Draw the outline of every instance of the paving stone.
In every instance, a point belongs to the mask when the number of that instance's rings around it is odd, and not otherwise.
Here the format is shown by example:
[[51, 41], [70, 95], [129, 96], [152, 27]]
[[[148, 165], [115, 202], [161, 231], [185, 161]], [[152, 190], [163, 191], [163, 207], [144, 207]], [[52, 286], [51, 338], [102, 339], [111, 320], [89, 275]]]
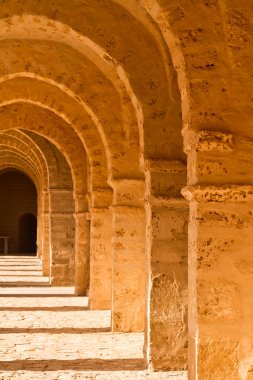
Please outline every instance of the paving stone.
[[101, 372], [97, 371], [49, 371], [40, 372], [40, 373], [32, 371], [0, 371], [0, 376], [1, 380], [146, 380], [187, 380], [187, 372], [155, 372], [157, 373], [146, 371], [105, 371]]
[[30, 284], [35, 285], [38, 283], [45, 283], [49, 284], [49, 279], [48, 277], [38, 276], [21, 276], [14, 275], [10, 276], [1, 276], [0, 279], [0, 284], [3, 285], [7, 283], [12, 285], [16, 283], [32, 283]]
[[0, 285], [0, 297], [3, 296], [15, 295], [23, 297], [24, 296], [38, 296], [42, 297], [47, 296], [45, 297], [52, 296], [61, 296], [65, 297], [67, 295], [71, 296], [70, 295], [74, 296], [75, 295], [75, 291], [74, 287], [31, 287], [33, 286], [27, 287], [11, 287], [12, 284], [7, 284], [10, 286], [6, 287], [2, 287], [2, 289]]
[[[37, 286], [42, 278], [46, 285], [47, 278], [40, 276], [38, 260], [20, 259], [0, 258], [0, 380], [142, 380], [146, 379], [151, 380], [186, 380], [188, 375], [184, 372], [151, 372], [147, 370], [143, 353], [144, 333], [110, 333], [111, 319], [111, 310], [88, 310], [88, 297], [75, 297], [75, 291], [73, 287], [63, 287]], [[29, 280], [31, 286], [22, 287], [16, 286], [18, 282], [23, 282], [24, 278]], [[30, 271], [35, 275], [31, 276]]]
[[139, 359], [143, 359], [143, 352], [144, 334], [140, 333], [107, 333], [85, 334], [50, 334], [46, 333], [34, 334], [4, 334], [0, 334], [0, 363], [6, 360], [10, 361], [17, 360], [39, 360], [43, 358], [43, 360], [67, 360], [92, 359], [96, 358], [105, 359], [126, 359], [130, 358]]
[[26, 270], [28, 269], [20, 270], [16, 270], [12, 269], [12, 270], [8, 268], [8, 270], [2, 269], [0, 266], [0, 276], [18, 276], [22, 278], [22, 277], [27, 276], [37, 276], [35, 277], [43, 276], [43, 274], [41, 270]]
[[29, 263], [27, 264], [23, 263], [17, 266], [17, 265], [13, 263], [10, 265], [11, 264], [6, 264], [1, 262], [0, 265], [0, 269], [1, 271], [5, 271], [7, 270], [12, 272], [23, 271], [40, 271], [42, 270], [41, 265], [34, 265]]
[[8, 296], [10, 297], [0, 297], [0, 310], [42, 310], [47, 309], [51, 310], [74, 309], [80, 309], [85, 310], [88, 306], [88, 297], [80, 297], [62, 296], [60, 297], [43, 295], [39, 296], [29, 296], [31, 297], [21, 296], [20, 294], [16, 297]]
[[93, 331], [106, 331], [110, 330], [111, 322], [111, 311], [100, 311], [96, 310], [76, 311], [53, 311], [49, 310], [45, 311], [38, 310], [34, 311], [0, 311], [0, 333], [9, 331], [16, 332], [20, 331], [45, 332], [52, 330], [51, 332], [60, 331], [64, 332], [78, 330], [78, 332]]

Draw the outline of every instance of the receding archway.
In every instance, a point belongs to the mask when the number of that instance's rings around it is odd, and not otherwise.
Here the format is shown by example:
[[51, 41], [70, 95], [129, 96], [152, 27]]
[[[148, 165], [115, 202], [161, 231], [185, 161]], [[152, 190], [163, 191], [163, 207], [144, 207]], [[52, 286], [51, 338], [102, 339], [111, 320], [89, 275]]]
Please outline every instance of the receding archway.
[[27, 254], [36, 254], [37, 248], [36, 244], [37, 240], [37, 219], [33, 214], [29, 213], [25, 213], [19, 218], [18, 227], [18, 253]]
[[0, 236], [9, 236], [8, 254], [36, 254], [37, 218], [36, 220], [37, 210], [37, 191], [35, 186], [31, 179], [26, 175], [18, 171], [10, 169], [0, 172], [0, 208], [1, 212], [0, 223]]

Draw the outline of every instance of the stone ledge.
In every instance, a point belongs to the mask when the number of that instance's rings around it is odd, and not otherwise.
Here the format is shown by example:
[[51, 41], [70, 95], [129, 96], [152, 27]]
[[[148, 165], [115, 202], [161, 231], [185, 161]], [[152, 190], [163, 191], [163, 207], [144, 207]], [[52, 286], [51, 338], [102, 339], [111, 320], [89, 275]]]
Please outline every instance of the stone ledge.
[[151, 160], [145, 160], [144, 170], [150, 170], [151, 172], [168, 173], [177, 173], [186, 172], [187, 168], [186, 163], [183, 162], [178, 160], [155, 160], [149, 159]]
[[110, 208], [106, 208], [100, 207], [102, 208], [97, 207], [94, 207], [90, 208], [89, 214], [88, 212], [87, 214], [87, 220], [92, 220], [93, 217], [104, 215], [111, 215], [111, 206]]
[[113, 190], [109, 188], [96, 188], [98, 189], [94, 189], [87, 194], [87, 197], [90, 207], [95, 208], [103, 208], [108, 207], [112, 204], [113, 196]]
[[6, 371], [0, 371], [0, 376], [1, 380], [67, 380], [135, 380], [187, 380], [188, 376], [186, 371], [155, 372], [152, 372], [147, 370], [139, 371], [141, 370], [134, 371], [130, 370], [122, 371], [107, 371], [95, 370], [91, 371], [71, 370], [56, 370], [50, 371], [46, 370], [43, 372], [39, 371], [39, 378], [38, 375], [38, 371], [30, 371], [23, 369], [24, 370]]
[[74, 212], [63, 212], [65, 213], [61, 212], [63, 213], [59, 212], [52, 212], [48, 215], [52, 218], [53, 217], [69, 218], [73, 218], [74, 216]]
[[233, 135], [229, 133], [217, 131], [202, 131], [198, 132], [190, 132], [188, 139], [186, 136], [185, 148], [186, 154], [194, 150], [198, 152], [210, 151], [231, 152], [234, 150], [234, 146]]
[[112, 206], [123, 206], [134, 207], [138, 208], [143, 206], [143, 195], [145, 191], [145, 181], [141, 179], [128, 179], [114, 179], [112, 182], [112, 186], [114, 190], [113, 198], [113, 202]]
[[57, 193], [55, 194], [59, 193], [61, 194], [68, 193], [66, 194], [70, 193], [73, 194], [74, 189], [73, 191], [73, 189], [59, 188], [50, 188], [49, 191], [50, 195], [52, 193]]
[[181, 197], [181, 198], [158, 196], [151, 196], [145, 199], [145, 205], [149, 205], [152, 207], [156, 207], [158, 208], [163, 207], [167, 208], [174, 207], [181, 207], [185, 205], [187, 203], [186, 202], [185, 198]]
[[89, 212], [75, 212], [73, 215], [75, 220], [77, 220], [79, 218], [87, 218], [85, 219], [89, 220]]
[[185, 199], [189, 201], [196, 201], [201, 203], [210, 202], [220, 203], [237, 202], [253, 201], [253, 186], [249, 185], [229, 185], [227, 186], [222, 186], [218, 187], [214, 186], [187, 186], [182, 189], [181, 192]]
[[132, 213], [137, 214], [135, 213], [144, 214], [145, 212], [145, 208], [132, 206], [122, 205], [115, 205], [108, 208], [113, 212], [111, 213], [126, 214], [130, 214]]

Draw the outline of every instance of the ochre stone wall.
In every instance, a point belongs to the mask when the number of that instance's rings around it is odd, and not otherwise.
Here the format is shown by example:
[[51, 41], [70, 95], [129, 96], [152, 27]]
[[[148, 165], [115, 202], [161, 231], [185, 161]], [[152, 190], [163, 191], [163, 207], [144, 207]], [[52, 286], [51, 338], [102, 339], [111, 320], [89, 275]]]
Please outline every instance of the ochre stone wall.
[[0, 208], [1, 212], [0, 225], [0, 235], [10, 236], [9, 241], [9, 253], [19, 253], [19, 220], [22, 215], [29, 213], [37, 217], [37, 194], [35, 186], [29, 178], [20, 173], [12, 171], [8, 172], [5, 172], [0, 175]]
[[0, 7], [0, 171], [11, 168], [27, 174], [36, 186], [38, 194], [38, 256], [42, 258], [44, 272], [55, 285], [75, 285], [76, 295], [90, 294], [90, 308], [110, 308], [112, 312], [112, 330], [120, 332], [146, 331], [144, 350], [149, 368], [160, 371], [189, 369], [189, 380], [247, 380], [253, 365], [252, 311], [251, 278], [253, 154], [252, 103], [253, 19], [253, 3], [248, 0], [119, 0], [65, 1], [5, 0]]

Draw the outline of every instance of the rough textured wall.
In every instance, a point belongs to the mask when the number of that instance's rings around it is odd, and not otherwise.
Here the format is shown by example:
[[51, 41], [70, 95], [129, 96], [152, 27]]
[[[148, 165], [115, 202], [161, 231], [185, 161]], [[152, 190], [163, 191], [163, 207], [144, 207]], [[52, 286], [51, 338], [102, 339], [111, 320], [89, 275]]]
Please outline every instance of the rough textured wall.
[[9, 243], [9, 253], [18, 253], [18, 223], [21, 216], [27, 213], [31, 213], [36, 216], [37, 212], [37, 195], [35, 187], [29, 178], [22, 174], [17, 172], [12, 171], [3, 173], [0, 177], [0, 235], [5, 235], [10, 236]]
[[[91, 237], [92, 278], [91, 295], [98, 289], [102, 249], [98, 242], [102, 233], [96, 225], [93, 207], [112, 211], [113, 262], [113, 324], [119, 331], [136, 329], [137, 321], [144, 320], [144, 275], [150, 279], [146, 321], [146, 348], [151, 366], [156, 369], [186, 368], [187, 271], [189, 275], [190, 337], [191, 379], [230, 379], [246, 378], [253, 361], [253, 342], [247, 324], [251, 325], [251, 275], [246, 268], [251, 268], [252, 226], [252, 198], [245, 193], [244, 185], [253, 185], [252, 72], [253, 1], [249, 0], [81, 0], [66, 1], [5, 0], [0, 3], [0, 130], [8, 134], [12, 128], [22, 128], [39, 134], [54, 143], [67, 160], [72, 173], [76, 216], [75, 223], [66, 205], [66, 196], [51, 195], [53, 215], [50, 232], [52, 238], [54, 274], [63, 279], [69, 274], [69, 253], [74, 251], [74, 228], [76, 232], [75, 247], [79, 279], [87, 277], [88, 247], [86, 190], [90, 197]], [[0, 147], [2, 163], [20, 166], [39, 180], [44, 177], [44, 169], [16, 142], [10, 150], [6, 135]], [[182, 128], [184, 137], [184, 149], [188, 156], [187, 179], [190, 207], [190, 230], [189, 259], [187, 263], [187, 244], [188, 206], [181, 196], [181, 188], [186, 185], [186, 157], [183, 151]], [[137, 183], [142, 181], [145, 173], [147, 219], [139, 210], [143, 205], [143, 188], [136, 205]], [[53, 161], [48, 160], [49, 173], [59, 173], [62, 179], [65, 171], [57, 171], [58, 155]], [[235, 199], [228, 199], [227, 190], [236, 185]], [[86, 150], [89, 167], [88, 187], [86, 181]], [[104, 197], [110, 185], [113, 189], [113, 203], [110, 194]], [[104, 245], [107, 249], [112, 242], [109, 234]], [[87, 283], [83, 282], [79, 288], [83, 291]], [[45, 225], [50, 225], [45, 212]], [[244, 197], [237, 201], [237, 192]], [[223, 339], [219, 327], [223, 325]], [[147, 234], [143, 231], [147, 221]]]

